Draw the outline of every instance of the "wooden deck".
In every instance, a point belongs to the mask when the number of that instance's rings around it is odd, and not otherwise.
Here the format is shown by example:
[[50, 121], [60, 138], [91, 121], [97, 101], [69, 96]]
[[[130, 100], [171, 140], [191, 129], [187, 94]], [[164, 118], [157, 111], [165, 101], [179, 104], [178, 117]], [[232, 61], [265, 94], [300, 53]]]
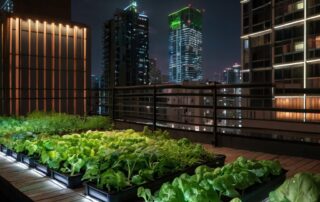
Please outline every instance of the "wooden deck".
[[320, 173], [320, 160], [309, 159], [305, 158], [297, 157], [282, 155], [278, 155], [259, 152], [253, 152], [251, 151], [234, 149], [221, 147], [214, 147], [211, 145], [204, 145], [207, 150], [214, 153], [224, 154], [227, 156], [226, 160], [226, 164], [233, 161], [240, 156], [243, 156], [250, 159], [267, 160], [279, 160], [281, 164], [284, 169], [288, 170], [287, 177], [290, 177], [297, 173], [301, 172], [305, 172]]
[[[40, 174], [24, 165], [13, 160], [0, 153], [0, 182], [2, 177], [3, 178], [12, 185], [14, 189], [19, 190], [22, 194], [28, 196], [32, 201], [47, 202], [52, 202], [56, 201], [63, 202], [79, 201], [84, 202], [92, 202], [92, 200], [83, 194], [84, 188], [72, 190], [65, 187], [51, 179]], [[320, 160], [307, 159], [298, 157], [268, 154], [268, 153], [255, 152], [228, 148], [216, 148], [210, 145], [204, 145], [207, 150], [211, 152], [223, 154], [227, 156], [226, 163], [234, 161], [237, 157], [242, 156], [252, 159], [276, 159], [280, 161], [283, 167], [289, 171], [287, 175], [289, 177], [299, 172], [305, 171], [309, 172], [320, 173]], [[7, 201], [2, 199], [0, 201]], [[18, 201], [24, 201], [23, 199]]]
[[29, 197], [32, 201], [51, 202], [57, 201], [62, 202], [91, 202], [94, 201], [88, 198], [83, 194], [84, 190], [83, 188], [73, 190], [69, 189], [64, 186], [45, 176], [29, 168], [23, 164], [17, 162], [13, 159], [7, 157], [0, 153], [0, 177], [1, 177], [11, 184], [14, 188], [18, 189], [21, 193]]

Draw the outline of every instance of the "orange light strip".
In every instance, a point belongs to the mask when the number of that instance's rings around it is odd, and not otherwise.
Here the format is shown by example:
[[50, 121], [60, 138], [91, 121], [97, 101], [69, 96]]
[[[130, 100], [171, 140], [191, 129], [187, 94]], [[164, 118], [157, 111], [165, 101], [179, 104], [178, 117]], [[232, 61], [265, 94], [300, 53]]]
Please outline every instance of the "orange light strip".
[[73, 89], [73, 93], [74, 101], [73, 99], [74, 110], [73, 110], [75, 115], [77, 111], [77, 99], [76, 101], [77, 93], [77, 70], [76, 72], [77, 68], [77, 37], [78, 31], [77, 27], [74, 27], [74, 42], [73, 40], [74, 45], [73, 50], [74, 48], [74, 53], [73, 58], [74, 58], [73, 62], [74, 66], [73, 65], [74, 72], [74, 76], [73, 76], [74, 78]]
[[39, 111], [39, 22], [37, 19], [36, 24], [36, 111]]
[[20, 21], [17, 17], [15, 20], [15, 102], [16, 100], [15, 107], [15, 114], [18, 115], [20, 114], [20, 64], [19, 60], [20, 50], [19, 51], [20, 45], [20, 38], [19, 34], [20, 28]]
[[12, 37], [13, 27], [13, 20], [14, 19], [10, 18], [9, 27], [9, 56], [10, 54], [9, 59], [9, 96], [10, 102], [9, 100], [10, 106], [9, 112], [11, 115], [13, 110], [12, 108], [13, 102], [12, 95], [13, 97], [12, 92], [12, 51], [13, 47], [11, 46], [13, 46], [12, 39], [13, 35]]
[[66, 98], [65, 102], [66, 104], [66, 110], [69, 114], [70, 110], [69, 112], [69, 84], [68, 86], [69, 79], [68, 81], [69, 75], [69, 64], [68, 66], [69, 62], [69, 52], [68, 54], [69, 50], [69, 25], [67, 25], [66, 28], [66, 91], [65, 89], [66, 94]]
[[56, 111], [55, 108], [55, 24], [53, 23], [51, 24], [52, 28], [51, 26], [52, 32], [52, 54], [51, 52], [52, 60], [52, 67], [51, 65], [52, 71], [52, 75], [51, 79], [52, 85], [51, 92], [52, 96], [51, 101], [52, 99], [52, 109], [50, 110], [55, 111]]
[[84, 28], [84, 114], [88, 113], [87, 112], [87, 30], [88, 29]]
[[62, 49], [61, 44], [62, 46], [61, 42], [62, 34], [61, 32], [62, 32], [61, 28], [62, 30], [62, 26], [63, 25], [59, 24], [59, 39], [58, 37], [59, 43], [59, 65], [58, 74], [59, 90], [59, 111], [61, 114], [61, 100], [62, 96], [61, 91], [61, 47]]
[[43, 80], [44, 84], [43, 87], [44, 107], [44, 111], [47, 111], [47, 71], [46, 73], [47, 69], [47, 53], [46, 55], [47, 51], [47, 43], [46, 45], [47, 39], [47, 22], [44, 22], [44, 32], [43, 30], [44, 35], [43, 39], [44, 43], [43, 42], [44, 48], [43, 47], [44, 62], [43, 60], [44, 64], [43, 66], [44, 72]]
[[31, 20], [28, 20], [28, 99], [29, 97], [28, 102], [28, 112], [31, 112]]

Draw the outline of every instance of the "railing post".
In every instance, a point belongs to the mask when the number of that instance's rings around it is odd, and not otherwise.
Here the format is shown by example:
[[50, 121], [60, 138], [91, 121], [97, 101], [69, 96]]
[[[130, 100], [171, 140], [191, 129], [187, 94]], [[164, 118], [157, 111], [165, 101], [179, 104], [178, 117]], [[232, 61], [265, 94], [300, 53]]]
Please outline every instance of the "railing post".
[[218, 104], [217, 99], [217, 87], [216, 82], [214, 82], [213, 99], [213, 130], [214, 142], [214, 146], [218, 146], [217, 129], [217, 108]]
[[156, 98], [157, 100], [156, 89], [157, 91], [156, 86], [155, 84], [153, 87], [153, 131], [156, 131], [157, 125], [156, 127], [157, 119], [156, 120], [157, 113], [157, 102]]
[[112, 121], [116, 120], [115, 119], [115, 87], [112, 87]]

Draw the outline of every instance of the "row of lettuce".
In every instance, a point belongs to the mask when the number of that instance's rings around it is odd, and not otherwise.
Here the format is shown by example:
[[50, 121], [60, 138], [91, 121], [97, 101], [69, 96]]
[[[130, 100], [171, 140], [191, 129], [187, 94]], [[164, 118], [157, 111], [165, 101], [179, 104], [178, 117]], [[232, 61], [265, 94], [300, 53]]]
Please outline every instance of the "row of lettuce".
[[[183, 174], [179, 177], [176, 178], [171, 182], [164, 183], [160, 189], [153, 194], [150, 189], [146, 189], [141, 186], [138, 191], [138, 196], [144, 199], [145, 202], [193, 202], [197, 201], [210, 202], [219, 202], [223, 201], [240, 202], [246, 189], [253, 186], [263, 183], [268, 183], [271, 177], [279, 175], [283, 172], [280, 165], [277, 161], [261, 160], [262, 161], [252, 160], [248, 160], [240, 156], [235, 162], [226, 165], [221, 168], [210, 168], [206, 166], [200, 166], [196, 168], [194, 175]], [[308, 173], [298, 173], [293, 177], [288, 179], [279, 187], [270, 193], [267, 201], [272, 202], [320, 202], [320, 174]]]
[[143, 132], [136, 132], [132, 130], [118, 131], [89, 131], [82, 133], [59, 136], [53, 135], [18, 134], [7, 136], [0, 137], [0, 143], [6, 147], [16, 152], [23, 153], [38, 160], [41, 164], [47, 165], [50, 169], [73, 176], [74, 175], [83, 174], [83, 180], [95, 182], [99, 188], [108, 190], [110, 192], [116, 192], [135, 185], [140, 185], [171, 173], [183, 170], [194, 165], [198, 165], [213, 159], [213, 155], [206, 152], [202, 145], [192, 143], [186, 139], [174, 140], [169, 138], [167, 132], [158, 131], [154, 133], [146, 128]]
[[278, 161], [262, 160], [250, 160], [240, 157], [237, 160], [220, 168], [210, 168], [206, 166], [200, 166], [196, 168], [194, 175], [183, 174], [172, 181], [162, 185], [161, 189], [152, 195], [151, 190], [140, 187], [137, 194], [147, 202], [190, 202], [201, 201], [205, 202], [236, 201], [241, 201], [242, 193], [248, 188], [255, 185], [268, 182], [272, 176], [277, 176], [281, 174], [282, 169]]
[[77, 132], [91, 130], [109, 130], [112, 128], [112, 124], [109, 118], [102, 116], [89, 116], [83, 117], [76, 115], [71, 115], [62, 113], [46, 112], [33, 112], [26, 116], [16, 117], [0, 117], [0, 136], [6, 135], [19, 134], [29, 133], [36, 134], [59, 135]]

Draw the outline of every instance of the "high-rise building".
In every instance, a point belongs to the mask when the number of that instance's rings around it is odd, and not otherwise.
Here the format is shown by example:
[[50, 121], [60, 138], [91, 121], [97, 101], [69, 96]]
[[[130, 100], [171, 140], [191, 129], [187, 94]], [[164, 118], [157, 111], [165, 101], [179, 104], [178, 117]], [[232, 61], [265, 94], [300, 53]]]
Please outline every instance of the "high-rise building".
[[180, 83], [184, 81], [200, 81], [203, 79], [202, 56], [202, 11], [188, 6], [169, 15], [169, 25], [170, 29], [169, 34], [169, 81], [175, 83]]
[[161, 71], [157, 66], [157, 59], [155, 59], [151, 58], [150, 61], [150, 65], [149, 78], [150, 84], [161, 84], [162, 82], [162, 75]]
[[107, 87], [120, 86], [145, 85], [149, 84], [149, 80], [148, 76], [149, 72], [149, 21], [146, 15], [137, 11], [137, 4], [134, 0], [129, 6], [122, 10], [118, 9], [113, 18], [105, 23], [104, 32], [104, 74]]
[[[319, 109], [320, 109], [320, 98], [307, 93], [306, 89], [320, 89], [320, 5], [319, 1], [309, 0], [241, 0], [242, 16], [242, 70], [244, 82], [251, 83], [274, 83], [276, 88], [272, 91], [270, 88], [267, 93], [273, 93], [274, 101], [273, 106], [277, 108]], [[275, 117], [279, 118], [306, 121], [320, 120], [320, 114], [304, 113], [287, 113], [277, 112]]]
[[[86, 25], [70, 22], [69, 18], [71, 11], [70, 7], [65, 7], [61, 13], [58, 11], [66, 5], [69, 5], [68, 0], [53, 1], [25, 0], [14, 0], [10, 1], [2, 1], [1, 8], [2, 8], [0, 22], [2, 28], [0, 31], [0, 50], [1, 54], [0, 59], [0, 97], [1, 101], [0, 106], [0, 114], [17, 115], [23, 115], [33, 111], [48, 111], [63, 112], [77, 114], [85, 114], [88, 112], [89, 98], [88, 91], [90, 88], [90, 48], [89, 31]], [[65, 13], [64, 20], [60, 20]], [[30, 7], [30, 17], [28, 14]]]
[[241, 74], [241, 67], [240, 65], [236, 63], [231, 67], [226, 68], [223, 72], [223, 83], [228, 84], [240, 84], [242, 79]]

